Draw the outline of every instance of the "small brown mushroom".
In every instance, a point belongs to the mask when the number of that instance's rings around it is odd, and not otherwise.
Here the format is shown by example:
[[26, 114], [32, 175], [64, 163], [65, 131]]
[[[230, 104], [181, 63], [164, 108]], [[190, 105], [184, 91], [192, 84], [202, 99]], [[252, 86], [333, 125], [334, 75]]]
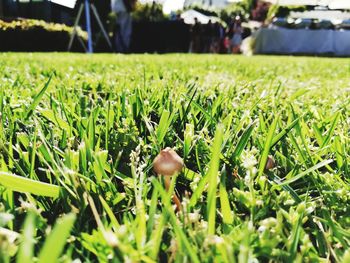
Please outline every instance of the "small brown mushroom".
[[[155, 172], [159, 175], [165, 176], [164, 177], [164, 181], [166, 190], [169, 191], [171, 180], [171, 176], [175, 175], [181, 171], [184, 165], [184, 163], [181, 157], [172, 149], [168, 147], [164, 149], [163, 149], [154, 160], [153, 163], [153, 167]], [[181, 209], [181, 203], [179, 199], [176, 194], [174, 194], [173, 199], [173, 200], [177, 207], [177, 210], [180, 211]]]
[[163, 149], [154, 160], [153, 163], [154, 171], [158, 174], [160, 174], [166, 176], [171, 176], [181, 171], [182, 169], [184, 164], [182, 159], [174, 150], [169, 147], [168, 147], [164, 149]]
[[273, 169], [276, 165], [275, 161], [273, 157], [274, 156], [269, 155], [266, 163], [265, 169], [266, 171], [269, 170]]

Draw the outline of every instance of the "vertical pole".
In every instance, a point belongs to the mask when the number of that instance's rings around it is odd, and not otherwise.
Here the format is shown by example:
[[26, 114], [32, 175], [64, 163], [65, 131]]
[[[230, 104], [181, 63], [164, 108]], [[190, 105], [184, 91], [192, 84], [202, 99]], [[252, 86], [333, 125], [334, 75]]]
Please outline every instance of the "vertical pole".
[[75, 37], [77, 37], [80, 42], [81, 42], [83, 47], [86, 53], [87, 51], [87, 50], [84, 43], [81, 39], [77, 34], [77, 29], [84, 7], [84, 3], [80, 4], [80, 5], [76, 19], [74, 23], [73, 31], [71, 35], [68, 47], [68, 51], [70, 51], [72, 47], [73, 42]]
[[94, 5], [94, 4], [89, 5], [91, 6], [91, 10], [92, 10], [95, 17], [102, 33], [109, 46], [112, 51], [113, 51], [113, 49], [112, 44], [106, 31], [107, 30], [105, 30], [100, 18], [97, 10], [95, 6]]
[[90, 9], [89, 0], [85, 0], [85, 7], [86, 25], [86, 29], [88, 33], [88, 53], [93, 53], [92, 37], [91, 24], [90, 13]]

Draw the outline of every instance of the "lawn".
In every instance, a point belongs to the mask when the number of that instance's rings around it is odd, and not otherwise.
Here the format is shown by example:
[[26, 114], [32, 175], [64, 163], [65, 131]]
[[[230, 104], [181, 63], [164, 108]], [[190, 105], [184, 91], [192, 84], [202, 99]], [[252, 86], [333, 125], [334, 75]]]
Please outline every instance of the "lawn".
[[[76, 259], [87, 262], [272, 262], [350, 262], [350, 61], [346, 59], [262, 56], [251, 57], [202, 55], [92, 55], [51, 53], [45, 54], [8, 54], [0, 54], [0, 262], [70, 262]], [[183, 159], [184, 167], [169, 178], [153, 170], [153, 160], [166, 146], [171, 148]], [[176, 207], [175, 196], [180, 199], [181, 205]], [[166, 187], [166, 177], [171, 179], [170, 187]]]

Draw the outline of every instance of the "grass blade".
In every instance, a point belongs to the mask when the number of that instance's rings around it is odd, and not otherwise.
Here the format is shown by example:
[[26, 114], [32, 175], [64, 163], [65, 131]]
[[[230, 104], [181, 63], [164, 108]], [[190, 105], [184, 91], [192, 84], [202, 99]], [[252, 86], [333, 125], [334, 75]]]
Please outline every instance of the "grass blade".
[[297, 118], [278, 134], [274, 137], [271, 143], [271, 147], [275, 146], [283, 137], [289, 133], [289, 131], [290, 131], [298, 124], [299, 120], [299, 118]]
[[99, 196], [99, 198], [104, 209], [111, 221], [112, 226], [115, 230], [116, 229], [120, 226], [119, 223], [116, 218], [112, 210], [107, 203], [103, 198], [102, 196]]
[[70, 233], [75, 221], [76, 217], [74, 214], [69, 214], [60, 219], [59, 219], [52, 231], [47, 238], [42, 249], [39, 254], [38, 263], [53, 262], [57, 262], [59, 257], [62, 252]]
[[242, 152], [246, 146], [253, 131], [255, 126], [255, 123], [252, 123], [247, 127], [240, 138], [240, 139], [233, 153], [234, 158], [237, 159], [238, 159]]
[[[226, 224], [232, 224], [234, 218], [233, 217], [233, 216], [230, 205], [229, 200], [228, 194], [226, 188], [226, 180], [227, 174], [225, 173], [227, 172], [222, 172], [221, 176], [220, 187], [219, 186], [220, 200], [221, 211], [223, 218], [223, 222]], [[224, 171], [225, 168], [223, 168], [223, 170]]]
[[343, 166], [344, 160], [344, 158], [343, 158], [345, 155], [342, 150], [342, 146], [341, 141], [339, 136], [336, 136], [334, 140], [334, 150], [336, 154], [336, 160], [338, 168], [339, 170]]
[[328, 144], [330, 140], [333, 136], [335, 129], [340, 117], [340, 112], [337, 112], [335, 116], [331, 126], [328, 132], [327, 131], [327, 135], [323, 142], [322, 146], [320, 147], [322, 148]]
[[186, 95], [183, 95], [187, 100], [192, 102], [193, 106], [194, 106], [200, 110], [205, 116], [206, 117], [208, 118], [206, 119], [210, 119], [210, 121], [215, 123], [216, 122], [211, 115], [211, 114], [208, 113], [208, 111], [206, 111], [206, 109], [196, 102], [190, 98]]
[[170, 112], [168, 110], [164, 109], [162, 113], [160, 121], [158, 126], [156, 132], [158, 143], [160, 145], [161, 145], [163, 141], [169, 127], [171, 122]]
[[190, 207], [194, 207], [197, 203], [198, 199], [202, 196], [202, 194], [205, 189], [205, 187], [208, 181], [208, 173], [201, 178], [201, 179], [196, 189], [192, 195], [189, 203]]
[[26, 115], [25, 120], [28, 120], [31, 115], [33, 114], [35, 109], [39, 103], [44, 94], [48, 88], [52, 78], [52, 74], [44, 86], [34, 98], [34, 99], [32, 103], [29, 107]]
[[[299, 196], [294, 190], [293, 188], [292, 188], [288, 185], [282, 185], [282, 188], [290, 194], [296, 203], [298, 203], [302, 202], [302, 200]], [[268, 172], [268, 175], [271, 180], [278, 185], [280, 185], [282, 181], [282, 179], [276, 175], [271, 172]]]
[[322, 133], [319, 128], [318, 128], [316, 124], [312, 124], [314, 125], [312, 127], [315, 134], [315, 139], [316, 137], [317, 142], [319, 145], [323, 145], [324, 144], [324, 140], [322, 134]]
[[208, 221], [208, 235], [215, 235], [216, 211], [216, 202], [217, 182], [219, 167], [220, 159], [220, 155], [223, 138], [224, 128], [220, 123], [216, 131], [212, 148], [212, 155], [209, 168], [208, 175], [209, 188], [208, 189], [207, 211]]
[[282, 182], [282, 183], [279, 184], [279, 186], [287, 185], [298, 180], [304, 176], [312, 172], [333, 162], [333, 160], [331, 159], [327, 160], [325, 160], [321, 162], [306, 170], [290, 179]]
[[296, 257], [297, 255], [297, 251], [301, 233], [302, 229], [301, 224], [302, 226], [303, 212], [299, 217], [297, 222], [293, 227], [292, 234], [290, 238], [291, 239], [290, 250], [290, 259], [289, 257], [288, 262], [295, 262]]
[[34, 239], [36, 231], [36, 226], [35, 221], [36, 217], [34, 213], [30, 211], [29, 212], [24, 223], [23, 232], [19, 249], [16, 259], [16, 263], [29, 262], [27, 263], [33, 262], [33, 258], [34, 246], [35, 240]]
[[14, 191], [25, 193], [30, 193], [35, 195], [51, 197], [56, 198], [59, 196], [60, 188], [59, 186], [54, 185], [33, 180], [5, 172], [0, 172], [0, 184]]
[[258, 173], [258, 177], [259, 177], [263, 174], [266, 164], [268, 158], [269, 152], [272, 146], [272, 141], [274, 132], [275, 132], [278, 120], [279, 119], [278, 116], [277, 116], [272, 123], [269, 129], [268, 135], [267, 136], [262, 154], [260, 160]]
[[187, 253], [190, 259], [191, 257], [191, 262], [199, 263], [200, 262], [192, 246], [187, 237], [183, 231], [180, 227], [178, 223], [178, 220], [171, 206], [170, 201], [170, 197], [156, 179], [155, 179], [151, 181], [155, 187], [159, 192], [161, 197], [162, 203], [165, 209], [166, 214], [167, 214], [177, 236], [178, 236], [179, 240], [183, 245], [186, 249], [186, 255]]

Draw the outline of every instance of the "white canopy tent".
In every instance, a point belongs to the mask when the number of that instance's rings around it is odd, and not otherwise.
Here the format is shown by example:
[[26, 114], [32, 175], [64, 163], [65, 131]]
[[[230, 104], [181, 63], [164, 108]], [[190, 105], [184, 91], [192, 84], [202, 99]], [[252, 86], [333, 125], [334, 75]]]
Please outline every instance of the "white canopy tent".
[[51, 2], [62, 6], [66, 6], [65, 7], [73, 9], [75, 6], [77, 0], [48, 0]]
[[221, 24], [221, 20], [217, 17], [213, 16], [207, 16], [197, 11], [193, 10], [187, 10], [181, 14], [181, 18], [185, 20], [183, 21], [187, 24], [194, 24], [195, 22], [195, 18], [197, 18], [198, 22], [202, 24], [208, 24], [209, 20], [212, 22], [220, 22]]
[[337, 20], [341, 20], [341, 21], [350, 19], [350, 12], [344, 12], [337, 10], [311, 10], [313, 11], [297, 12], [290, 12], [289, 17], [296, 19], [300, 18], [303, 19], [309, 19], [328, 20], [332, 20], [330, 21]]
[[[223, 8], [230, 4], [235, 3], [241, 2], [243, 0], [186, 0], [184, 1], [184, 5], [185, 7], [192, 6], [198, 4], [199, 4], [210, 7]], [[177, 1], [175, 0], [169, 0], [172, 1]]]
[[263, 0], [266, 2], [270, 2], [270, 3], [279, 5], [284, 6], [298, 6], [302, 5], [319, 6], [326, 6], [331, 9], [350, 9], [350, 0]]
[[[172, 12], [176, 11], [181, 10], [185, 7], [188, 7], [199, 4], [210, 8], [224, 8], [229, 5], [229, 4], [242, 2], [244, 0], [140, 0], [138, 1], [142, 4], [151, 3], [154, 1], [163, 5], [163, 10], [166, 14], [170, 14]], [[61, 1], [59, 0], [54, 0], [57, 1]]]
[[319, 55], [324, 54], [340, 56], [350, 56], [350, 30], [324, 30], [326, 29], [319, 30], [297, 29], [275, 28], [260, 28], [254, 35], [255, 42], [254, 49], [255, 53], [260, 54], [317, 54]]
[[335, 1], [330, 1], [330, 3], [328, 5], [330, 9], [350, 9], [350, 0], [337, 0]]
[[284, 6], [291, 6], [310, 5], [314, 6], [318, 5], [319, 0], [265, 0], [265, 2], [269, 2], [273, 4]]
[[[303, 5], [320, 6], [314, 10], [302, 12], [291, 12], [289, 18], [296, 22], [300, 21], [302, 25], [305, 19], [303, 27], [287, 28], [272, 25], [268, 28], [261, 28], [254, 34], [255, 42], [255, 53], [270, 54], [324, 54], [340, 56], [350, 56], [350, 30], [343, 30], [348, 27], [348, 22], [350, 18], [350, 12], [340, 11], [350, 9], [350, 0], [264, 0], [267, 2], [284, 6], [297, 6]], [[319, 22], [319, 28], [316, 30], [310, 30], [308, 25], [313, 19]], [[327, 26], [327, 22], [332, 24], [341, 30], [334, 29]], [[326, 23], [324, 27], [322, 27], [322, 23]]]

